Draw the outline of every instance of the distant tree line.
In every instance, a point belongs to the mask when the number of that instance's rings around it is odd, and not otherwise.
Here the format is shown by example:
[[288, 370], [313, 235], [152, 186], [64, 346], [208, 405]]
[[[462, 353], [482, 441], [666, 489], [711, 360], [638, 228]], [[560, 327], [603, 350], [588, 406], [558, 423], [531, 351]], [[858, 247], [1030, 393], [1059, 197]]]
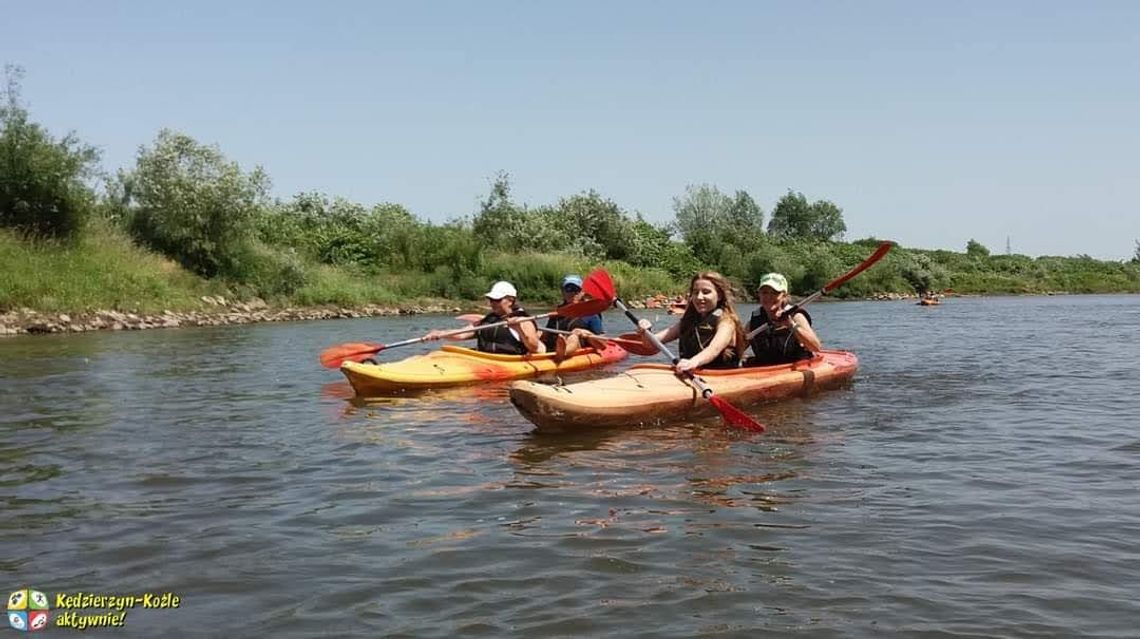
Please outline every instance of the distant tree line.
[[[673, 222], [658, 225], [591, 190], [534, 207], [514, 201], [508, 174], [497, 174], [475, 213], [441, 224], [420, 220], [400, 204], [382, 203], [371, 207], [318, 193], [302, 193], [285, 202], [269, 198], [270, 178], [259, 168], [245, 171], [214, 146], [204, 145], [177, 131], [161, 130], [152, 144], [140, 147], [134, 165], [107, 176], [98, 168], [99, 154], [72, 134], [56, 139], [32, 120], [19, 98], [20, 70], [8, 66], [0, 114], [0, 226], [16, 230], [33, 241], [69, 241], [93, 221], [119, 230], [139, 245], [166, 256], [203, 278], [224, 280], [252, 294], [287, 298], [333, 271], [340, 277], [374, 278], [396, 273], [419, 273], [417, 294], [477, 298], [489, 280], [510, 275], [529, 282], [542, 298], [555, 299], [560, 272], [577, 265], [606, 263], [637, 292], [650, 287], [678, 287], [695, 271], [715, 268], [748, 290], [769, 270], [787, 274], [795, 291], [810, 292], [865, 258], [878, 242], [874, 237], [844, 243], [846, 228], [841, 207], [827, 200], [814, 201], [791, 189], [775, 203], [766, 225], [764, 211], [747, 191], [723, 192], [711, 184], [690, 185], [673, 202]], [[901, 249], [892, 252], [883, 264], [835, 293], [852, 297], [886, 291], [955, 289], [964, 292], [1140, 290], [1140, 241], [1131, 263], [1100, 262], [1087, 258], [993, 256], [982, 244], [970, 239], [963, 253]], [[535, 262], [533, 255], [555, 255], [561, 258]]]

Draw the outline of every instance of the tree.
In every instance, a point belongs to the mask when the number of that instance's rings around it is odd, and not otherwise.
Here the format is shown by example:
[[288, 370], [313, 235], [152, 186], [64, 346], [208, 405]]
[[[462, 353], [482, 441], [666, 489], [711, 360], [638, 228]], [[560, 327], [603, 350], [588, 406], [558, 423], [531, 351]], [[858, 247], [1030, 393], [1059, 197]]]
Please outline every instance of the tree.
[[911, 254], [901, 270], [901, 275], [914, 289], [920, 295], [944, 286], [948, 276], [944, 267], [933, 262], [926, 254]]
[[553, 211], [555, 224], [570, 245], [583, 255], [593, 258], [625, 260], [633, 251], [633, 232], [630, 220], [616, 203], [592, 191], [561, 199]]
[[1134, 255], [1131, 262], [1140, 264], [1140, 240], [1135, 240], [1135, 250]]
[[245, 175], [236, 163], [227, 160], [218, 148], [199, 144], [189, 136], [164, 129], [159, 134], [153, 148], [141, 147], [134, 171], [122, 175], [130, 203], [128, 227], [140, 241], [177, 260], [187, 268], [205, 277], [237, 273], [247, 247], [246, 241], [253, 233], [253, 221], [260, 208], [266, 204], [270, 180], [259, 167]]
[[790, 191], [780, 199], [774, 209], [768, 227], [768, 233], [775, 238], [783, 240], [796, 239], [806, 239], [824, 241], [831, 241], [841, 238], [846, 229], [842, 216], [842, 209], [830, 201], [822, 200], [810, 203], [802, 193]]
[[990, 256], [990, 251], [985, 246], [973, 239], [971, 239], [967, 242], [966, 251], [967, 256], [974, 258], [985, 258]]
[[763, 237], [763, 212], [747, 192], [739, 189], [733, 198], [719, 191], [714, 185], [688, 185], [685, 195], [674, 199], [675, 226], [696, 257], [707, 264], [722, 266], [726, 260], [735, 263], [741, 262], [735, 256], [754, 251]]
[[548, 211], [530, 211], [524, 206], [516, 205], [511, 198], [511, 190], [508, 172], [499, 172], [493, 180], [491, 190], [486, 199], [480, 202], [480, 211], [474, 216], [473, 227], [474, 234], [484, 245], [510, 251], [534, 250], [539, 251], [552, 249], [548, 235], [553, 234], [550, 223]]
[[21, 102], [19, 81], [24, 72], [18, 66], [5, 65], [5, 85], [0, 103], [0, 226], [13, 227], [34, 235], [48, 237], [68, 237], [76, 233], [94, 206], [94, 193], [84, 180], [96, 176], [99, 154], [95, 149], [79, 142], [73, 133], [57, 141], [41, 126], [30, 121], [28, 112]]

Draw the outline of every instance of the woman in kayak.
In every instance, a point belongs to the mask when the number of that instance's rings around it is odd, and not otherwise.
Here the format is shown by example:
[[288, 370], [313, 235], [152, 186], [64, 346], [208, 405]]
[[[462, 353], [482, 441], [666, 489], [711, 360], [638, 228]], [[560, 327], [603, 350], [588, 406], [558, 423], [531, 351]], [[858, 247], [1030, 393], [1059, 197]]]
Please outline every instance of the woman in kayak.
[[792, 308], [788, 301], [788, 283], [786, 277], [778, 273], [768, 273], [761, 278], [757, 292], [760, 306], [751, 316], [748, 327], [749, 334], [758, 327], [765, 327], [748, 342], [754, 354], [745, 360], [743, 366], [763, 366], [787, 363], [810, 358], [823, 348], [821, 342], [811, 325], [811, 317], [805, 310], [797, 309], [791, 313], [786, 313]]
[[[485, 294], [490, 306], [490, 312], [473, 325], [473, 330], [456, 334], [444, 335], [447, 331], [433, 330], [424, 335], [424, 340], [437, 340], [443, 337], [450, 340], [467, 340], [473, 337], [477, 339], [476, 349], [482, 352], [515, 355], [545, 352], [545, 347], [539, 338], [537, 329], [533, 320], [529, 320], [530, 315], [517, 304], [517, 290], [510, 282], [500, 281], [494, 284], [489, 292]], [[479, 326], [501, 322], [510, 319], [510, 324], [484, 330], [477, 330]]]
[[[729, 285], [723, 276], [714, 272], [704, 272], [692, 277], [686, 310], [678, 323], [656, 334], [663, 343], [679, 339], [680, 360], [676, 366], [677, 372], [689, 372], [698, 368], [720, 369], [738, 367], [741, 354], [747, 345], [741, 322], [732, 302]], [[644, 332], [652, 329], [652, 324], [646, 319], [641, 319], [638, 325], [639, 331]], [[643, 336], [643, 340], [649, 345], [648, 339]]]

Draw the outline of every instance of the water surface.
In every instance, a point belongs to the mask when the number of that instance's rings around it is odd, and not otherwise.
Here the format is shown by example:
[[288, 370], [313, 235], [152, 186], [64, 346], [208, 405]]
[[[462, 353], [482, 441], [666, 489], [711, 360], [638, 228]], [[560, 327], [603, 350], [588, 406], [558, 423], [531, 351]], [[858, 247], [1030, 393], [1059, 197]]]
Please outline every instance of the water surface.
[[[123, 628], [95, 632], [109, 636], [501, 636], [1062, 637], [1137, 637], [1140, 575], [1140, 402], [1136, 398], [1140, 344], [1140, 296], [1067, 296], [1024, 298], [955, 298], [936, 308], [897, 302], [816, 304], [810, 309], [826, 346], [855, 350], [862, 365], [851, 387], [751, 410], [771, 430], [762, 437], [724, 429], [715, 419], [566, 436], [538, 436], [506, 400], [504, 387], [484, 387], [356, 406], [338, 373], [318, 367], [315, 354], [336, 341], [391, 341], [454, 325], [451, 318], [426, 316], [0, 339], [0, 585], [63, 592], [127, 593], [173, 591], [184, 600], [176, 611], [132, 609]], [[418, 345], [382, 355], [390, 359], [428, 350]], [[616, 312], [605, 319], [614, 333], [627, 330]]]

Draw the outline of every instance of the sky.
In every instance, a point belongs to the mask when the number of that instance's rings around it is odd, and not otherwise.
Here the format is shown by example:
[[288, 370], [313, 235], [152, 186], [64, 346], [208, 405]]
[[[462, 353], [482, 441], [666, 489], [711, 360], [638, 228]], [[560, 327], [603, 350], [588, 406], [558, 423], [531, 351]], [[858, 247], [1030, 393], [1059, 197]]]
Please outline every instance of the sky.
[[745, 189], [767, 213], [789, 189], [841, 206], [850, 240], [873, 236], [909, 247], [963, 251], [971, 238], [997, 253], [1080, 255], [1116, 260], [1133, 257], [1140, 229], [1140, 2], [971, 1], [943, 2], [580, 1], [268, 2], [0, 1], [0, 63], [23, 66], [22, 97], [33, 119], [58, 136], [71, 131], [100, 150], [105, 171], [133, 167], [138, 150], [166, 127], [217, 147], [246, 170], [260, 164], [273, 180], [273, 195], [284, 199], [313, 190], [368, 205], [393, 201], [436, 223], [474, 214], [498, 171], [509, 173], [515, 201], [537, 207], [591, 189], [655, 223], [671, 222], [674, 202], [689, 185], [710, 184], [727, 193]]

